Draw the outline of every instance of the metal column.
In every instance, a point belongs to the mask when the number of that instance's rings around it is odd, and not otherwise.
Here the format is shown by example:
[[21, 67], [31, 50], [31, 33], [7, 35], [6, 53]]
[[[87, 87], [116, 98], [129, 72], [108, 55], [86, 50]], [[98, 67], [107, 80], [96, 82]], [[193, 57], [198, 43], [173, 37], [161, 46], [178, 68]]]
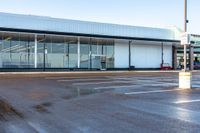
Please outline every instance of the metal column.
[[173, 48], [173, 54], [172, 52], [173, 56], [172, 54], [173, 60], [172, 58], [173, 62], [173, 67], [175, 71], [177, 68], [177, 50], [176, 46], [171, 47]]
[[163, 66], [164, 62], [164, 45], [162, 41], [161, 43], [161, 51], [162, 51], [161, 55], [162, 53], [161, 57], [162, 63], [161, 63]]
[[131, 68], [131, 45], [132, 41], [129, 41], [129, 71]]
[[190, 58], [190, 70], [193, 70], [194, 68], [194, 63], [193, 65], [194, 61], [193, 62], [194, 54], [194, 47], [192, 46], [190, 46], [190, 50], [189, 54]]
[[89, 57], [90, 59], [89, 58], [90, 62], [90, 70], [92, 70], [92, 38], [90, 38], [89, 45]]
[[[184, 32], [187, 32], [187, 22], [188, 24], [187, 15], [187, 0], [184, 0], [185, 4], [184, 7], [185, 5], [184, 10]], [[187, 44], [184, 44], [184, 70], [186, 73], [187, 67]]]
[[44, 35], [43, 48], [43, 71], [45, 71], [46, 67], [46, 56], [47, 52], [46, 45], [46, 36]]
[[35, 43], [34, 56], [34, 68], [37, 68], [37, 34], [35, 34]]
[[79, 69], [80, 67], [80, 37], [78, 37], [78, 44], [77, 48], [78, 60], [77, 65]]
[[183, 57], [184, 61], [184, 70], [186, 73], [187, 69], [187, 45], [185, 43], [184, 48], [184, 53]]

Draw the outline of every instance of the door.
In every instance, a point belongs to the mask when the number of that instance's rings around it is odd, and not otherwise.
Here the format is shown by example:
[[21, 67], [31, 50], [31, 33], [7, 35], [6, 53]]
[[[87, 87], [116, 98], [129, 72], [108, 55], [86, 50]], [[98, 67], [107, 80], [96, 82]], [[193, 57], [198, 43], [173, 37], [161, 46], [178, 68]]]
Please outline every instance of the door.
[[101, 56], [101, 70], [106, 70], [106, 56]]
[[80, 67], [84, 69], [89, 69], [90, 67], [90, 56], [91, 54], [90, 49], [90, 45], [88, 44], [81, 44], [80, 47]]
[[92, 69], [106, 70], [106, 56], [102, 55], [92, 55]]

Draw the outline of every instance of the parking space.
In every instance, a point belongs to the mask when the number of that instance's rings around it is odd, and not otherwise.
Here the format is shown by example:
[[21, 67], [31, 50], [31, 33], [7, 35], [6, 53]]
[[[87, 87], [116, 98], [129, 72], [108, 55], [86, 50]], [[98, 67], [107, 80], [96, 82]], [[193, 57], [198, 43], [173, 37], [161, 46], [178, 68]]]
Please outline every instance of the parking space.
[[[148, 133], [161, 132], [199, 132], [200, 128], [200, 77], [198, 72], [194, 73], [193, 79], [194, 89], [178, 89], [178, 73], [170, 72], [159, 73], [145, 72], [140, 73], [138, 72], [110, 72], [108, 73], [84, 73], [62, 74], [18, 75], [2, 75], [0, 79], [0, 100], [5, 101], [0, 107], [0, 132], [23, 132], [30, 133], [34, 132], [49, 133], [70, 132], [77, 133], [88, 132], [97, 133], [101, 132], [106, 133], [114, 132], [119, 133], [124, 132], [137, 133], [150, 132]], [[4, 107], [9, 107], [9, 111]]]
[[[178, 86], [178, 78], [177, 80], [174, 76], [172, 77], [152, 77], [146, 76], [148, 77], [134, 76], [103, 76], [105, 77], [99, 76], [101, 77], [95, 77], [97, 78], [92, 77], [72, 78], [63, 77], [45, 78], [48, 80], [55, 80], [61, 84], [64, 85], [68, 86], [72, 86], [75, 88], [83, 89], [96, 90], [102, 90], [107, 91], [111, 90], [113, 94], [114, 93], [129, 95], [131, 94], [146, 93], [150, 93], [163, 92], [179, 90], [180, 89], [172, 89], [174, 86], [174, 88]], [[170, 90], [165, 90], [168, 89]]]

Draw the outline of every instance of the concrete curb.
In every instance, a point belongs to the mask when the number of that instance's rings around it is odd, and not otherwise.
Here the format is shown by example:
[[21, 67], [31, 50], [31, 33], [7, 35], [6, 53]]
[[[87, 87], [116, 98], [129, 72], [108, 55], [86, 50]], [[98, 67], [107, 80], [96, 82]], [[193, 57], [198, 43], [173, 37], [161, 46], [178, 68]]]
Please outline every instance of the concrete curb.
[[[99, 73], [97, 74], [104, 73], [114, 73], [112, 74], [117, 73], [177, 73], [182, 71], [80, 71], [82, 72], [78, 71], [74, 71], [72, 72], [0, 72], [0, 75], [28, 75], [32, 74], [30, 75], [35, 74], [35, 75], [38, 74], [90, 74]], [[199, 70], [198, 72], [200, 72]]]

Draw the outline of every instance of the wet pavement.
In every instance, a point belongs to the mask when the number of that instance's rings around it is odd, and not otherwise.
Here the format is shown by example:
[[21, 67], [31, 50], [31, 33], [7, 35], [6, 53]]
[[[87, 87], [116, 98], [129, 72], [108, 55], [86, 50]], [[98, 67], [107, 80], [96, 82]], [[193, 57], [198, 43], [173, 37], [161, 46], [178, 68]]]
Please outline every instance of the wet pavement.
[[0, 133], [85, 133], [156, 133], [186, 133], [195, 133], [200, 132], [200, 73], [196, 72], [193, 75], [193, 89], [181, 89], [177, 88], [178, 84], [178, 73], [173, 72], [159, 73], [152, 73], [144, 72], [140, 73], [134, 72], [123, 72], [119, 73], [87, 73], [59, 74], [21, 75], [1, 75], [0, 80]]

